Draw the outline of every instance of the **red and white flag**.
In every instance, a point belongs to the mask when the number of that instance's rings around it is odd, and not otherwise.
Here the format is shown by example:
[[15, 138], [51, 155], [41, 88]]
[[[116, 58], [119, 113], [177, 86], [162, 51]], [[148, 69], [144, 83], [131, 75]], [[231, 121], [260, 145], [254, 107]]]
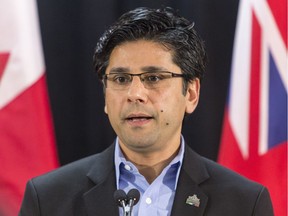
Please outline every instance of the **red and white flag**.
[[27, 180], [57, 167], [58, 162], [51, 115], [49, 107], [45, 77], [44, 73], [45, 69], [38, 23], [37, 5], [35, 0], [0, 0], [0, 162], [1, 166], [0, 179], [0, 215], [8, 216], [17, 215], [23, 196]]
[[276, 216], [282, 216], [286, 215], [287, 207], [287, 91], [288, 87], [287, 60], [287, 0], [240, 0], [234, 45], [234, 49], [232, 65], [230, 89], [225, 114], [222, 138], [219, 154], [219, 162], [224, 165], [268, 187], [272, 199], [274, 210]]

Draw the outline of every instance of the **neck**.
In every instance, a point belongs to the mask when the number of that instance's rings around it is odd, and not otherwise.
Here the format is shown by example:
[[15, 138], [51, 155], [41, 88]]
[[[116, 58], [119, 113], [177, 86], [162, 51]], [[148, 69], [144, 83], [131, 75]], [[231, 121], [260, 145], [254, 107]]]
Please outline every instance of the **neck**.
[[163, 170], [173, 159], [177, 154], [179, 152], [177, 151], [168, 158], [160, 161], [159, 162], [155, 164], [151, 164], [149, 165], [144, 163], [140, 164], [138, 164], [132, 161], [138, 169], [140, 173], [144, 176], [149, 184], [150, 184], [160, 175]]
[[178, 148], [170, 152], [166, 152], [166, 155], [165, 153], [161, 151], [157, 153], [149, 153], [145, 154], [141, 153], [133, 152], [133, 154], [126, 153], [128, 152], [122, 149], [125, 156], [127, 160], [131, 161], [137, 168], [139, 171], [145, 178], [150, 185], [159, 175], [160, 175], [163, 170], [175, 157], [178, 154], [180, 147], [179, 145]]

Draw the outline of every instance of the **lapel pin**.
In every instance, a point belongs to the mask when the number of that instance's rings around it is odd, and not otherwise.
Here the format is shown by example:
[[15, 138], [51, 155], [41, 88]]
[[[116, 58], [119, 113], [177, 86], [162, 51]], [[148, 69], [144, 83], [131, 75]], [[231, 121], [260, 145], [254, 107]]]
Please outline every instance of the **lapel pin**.
[[186, 204], [191, 205], [197, 207], [201, 206], [200, 205], [200, 198], [199, 200], [196, 194], [192, 195], [194, 196], [189, 196], [186, 200]]

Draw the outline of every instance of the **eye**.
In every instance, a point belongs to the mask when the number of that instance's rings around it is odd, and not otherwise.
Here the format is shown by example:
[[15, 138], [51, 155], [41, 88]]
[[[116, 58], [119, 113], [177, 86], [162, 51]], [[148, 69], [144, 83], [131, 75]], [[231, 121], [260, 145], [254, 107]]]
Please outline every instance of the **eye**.
[[112, 77], [112, 81], [118, 84], [125, 84], [129, 82], [130, 82], [130, 76], [126, 74], [113, 74]]
[[149, 73], [150, 74], [145, 74], [144, 79], [146, 82], [152, 83], [156, 83], [164, 79], [166, 77], [161, 76], [163, 75], [157, 73], [153, 74]]

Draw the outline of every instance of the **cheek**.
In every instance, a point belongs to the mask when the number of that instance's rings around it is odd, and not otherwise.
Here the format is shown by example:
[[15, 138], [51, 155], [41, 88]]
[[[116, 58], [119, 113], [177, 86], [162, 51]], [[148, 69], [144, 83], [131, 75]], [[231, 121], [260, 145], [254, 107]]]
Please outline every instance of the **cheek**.
[[[169, 125], [169, 121], [168, 119], [165, 123], [166, 127], [167, 126]], [[164, 109], [162, 109], [161, 108], [160, 113], [164, 113]]]
[[111, 92], [107, 91], [106, 90], [105, 99], [105, 103], [104, 110], [106, 114], [110, 115], [116, 112], [117, 112], [118, 107], [120, 103], [119, 98], [120, 97], [115, 97]]
[[185, 101], [185, 97], [182, 94], [182, 91], [181, 94], [181, 95], [176, 95], [172, 96], [172, 94], [168, 94], [167, 97], [162, 97], [162, 98], [157, 105], [159, 105], [157, 109], [159, 110], [160, 119], [162, 119], [163, 123], [163, 124], [167, 126], [177, 122], [177, 123], [182, 122], [182, 121], [184, 117], [186, 105]]

